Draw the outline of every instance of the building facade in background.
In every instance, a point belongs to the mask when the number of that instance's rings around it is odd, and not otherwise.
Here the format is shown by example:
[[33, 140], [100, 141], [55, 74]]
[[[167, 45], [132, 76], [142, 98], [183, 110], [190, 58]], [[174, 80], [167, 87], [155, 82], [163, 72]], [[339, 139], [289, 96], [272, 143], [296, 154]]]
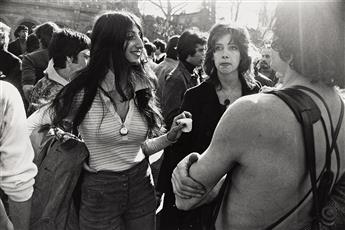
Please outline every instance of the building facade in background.
[[103, 11], [119, 9], [125, 9], [139, 15], [138, 0], [62, 0], [0, 0], [0, 21], [11, 27], [11, 32], [12, 38], [14, 38], [13, 33], [17, 26], [23, 24], [29, 27], [30, 29], [37, 25], [47, 21], [52, 21], [63, 27], [68, 27], [84, 33], [88, 30], [92, 29], [92, 25], [96, 16]]

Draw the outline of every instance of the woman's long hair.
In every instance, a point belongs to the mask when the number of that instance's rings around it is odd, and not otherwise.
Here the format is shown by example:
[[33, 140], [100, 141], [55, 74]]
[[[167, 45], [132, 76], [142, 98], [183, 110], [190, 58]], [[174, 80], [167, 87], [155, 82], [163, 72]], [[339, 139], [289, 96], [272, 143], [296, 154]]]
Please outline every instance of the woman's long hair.
[[249, 35], [246, 29], [240, 27], [236, 27], [229, 24], [222, 23], [218, 23], [211, 28], [207, 43], [207, 48], [205, 60], [204, 65], [204, 71], [209, 77], [208, 81], [217, 87], [221, 87], [214, 61], [213, 56], [214, 56], [216, 40], [225, 35], [230, 34], [233, 42], [238, 46], [240, 53], [240, 62], [238, 68], [239, 77], [241, 81], [246, 83], [249, 88], [252, 88], [256, 86], [253, 74], [250, 73], [251, 69], [251, 58], [248, 54], [249, 44]]
[[[78, 73], [77, 77], [62, 89], [53, 101], [51, 106], [51, 110], [53, 125], [61, 125], [66, 117], [70, 116], [73, 111], [73, 128], [78, 127], [81, 123], [89, 110], [101, 84], [104, 80], [109, 70], [113, 69], [115, 77], [115, 86], [123, 101], [128, 100], [134, 97], [136, 98], [135, 102], [139, 110], [144, 116], [147, 122], [149, 128], [148, 133], [151, 136], [157, 134], [161, 130], [162, 118], [155, 101], [155, 95], [153, 89], [153, 79], [145, 70], [143, 61], [139, 64], [134, 65], [127, 60], [125, 56], [126, 43], [128, 31], [137, 26], [142, 35], [142, 29], [139, 19], [133, 14], [126, 12], [108, 12], [103, 14], [97, 19], [93, 28], [91, 39], [90, 61], [86, 67]], [[135, 94], [135, 85], [136, 81], [149, 87]], [[83, 98], [78, 101], [77, 109], [75, 101], [77, 96]], [[126, 86], [124, 91], [120, 84], [124, 82]]]

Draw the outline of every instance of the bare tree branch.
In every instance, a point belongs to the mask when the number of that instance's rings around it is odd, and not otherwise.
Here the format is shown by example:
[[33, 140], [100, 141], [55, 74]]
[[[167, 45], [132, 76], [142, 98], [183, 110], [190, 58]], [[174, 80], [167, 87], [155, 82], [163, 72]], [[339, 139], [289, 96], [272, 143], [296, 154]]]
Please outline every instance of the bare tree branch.
[[167, 13], [163, 6], [162, 3], [162, 2], [163, 1], [159, 0], [159, 5], [156, 1], [152, 0], [148, 0], [148, 1], [160, 9], [165, 16], [166, 18], [168, 15], [168, 11]]
[[240, 6], [241, 5], [241, 1], [239, 1], [238, 3], [237, 1], [236, 11], [235, 20], [234, 21], [236, 22], [238, 18]]
[[172, 6], [172, 10], [176, 9], [177, 8], [186, 7], [188, 4], [188, 2], [182, 2], [178, 4], [176, 4], [173, 8]]
[[172, 13], [170, 14], [174, 15], [179, 11], [184, 8], [189, 4], [187, 3], [182, 3], [184, 4], [179, 4], [179, 6], [177, 9], [176, 5], [173, 9]]

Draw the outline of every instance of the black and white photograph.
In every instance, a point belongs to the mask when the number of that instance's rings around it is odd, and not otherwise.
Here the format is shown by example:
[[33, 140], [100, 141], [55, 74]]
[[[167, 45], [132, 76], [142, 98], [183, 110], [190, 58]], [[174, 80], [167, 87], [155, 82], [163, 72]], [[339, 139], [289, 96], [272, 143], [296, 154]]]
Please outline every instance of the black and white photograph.
[[0, 230], [345, 230], [345, 1], [341, 0], [0, 0]]

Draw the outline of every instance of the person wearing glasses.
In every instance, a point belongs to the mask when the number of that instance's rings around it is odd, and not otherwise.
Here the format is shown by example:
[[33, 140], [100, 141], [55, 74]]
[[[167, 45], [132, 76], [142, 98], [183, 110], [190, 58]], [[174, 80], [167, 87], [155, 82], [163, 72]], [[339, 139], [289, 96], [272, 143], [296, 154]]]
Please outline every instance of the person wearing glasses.
[[[226, 173], [230, 179], [224, 191], [221, 206], [215, 224], [215, 230], [232, 229], [236, 230], [263, 229], [317, 229], [314, 224], [319, 213], [315, 214], [314, 209], [316, 204], [311, 194], [307, 195], [311, 188], [307, 164], [301, 125], [288, 105], [274, 94], [262, 93], [242, 97], [229, 106], [217, 125], [210, 144], [202, 154], [191, 153], [179, 162], [173, 173], [172, 181], [177, 208], [184, 210], [193, 209], [212, 199], [218, 194]], [[317, 105], [325, 122], [319, 121], [314, 124], [315, 164], [316, 175], [320, 175], [325, 165], [327, 138], [333, 138], [329, 131], [338, 126], [339, 134], [336, 143], [340, 153], [345, 153], [345, 118], [342, 116], [345, 102], [336, 86], [341, 88], [345, 86], [344, 23], [345, 2], [306, 2], [297, 2], [281, 2], [277, 4], [272, 29], [274, 34], [271, 55], [271, 67], [284, 76], [282, 89], [303, 86], [310, 89], [303, 91], [310, 96]], [[333, 150], [330, 161], [332, 172], [339, 171], [339, 177], [329, 177], [333, 189], [328, 197], [333, 204], [333, 213], [322, 213], [322, 217], [332, 216], [335, 225], [344, 224], [344, 201], [345, 155], [339, 154], [339, 169], [337, 165], [336, 150]], [[308, 90], [318, 92], [329, 108], [329, 116], [322, 101]], [[201, 184], [204, 189], [197, 189]], [[301, 200], [301, 205], [294, 209]], [[343, 225], [337, 229], [345, 229]], [[323, 222], [323, 225], [333, 223]]]

